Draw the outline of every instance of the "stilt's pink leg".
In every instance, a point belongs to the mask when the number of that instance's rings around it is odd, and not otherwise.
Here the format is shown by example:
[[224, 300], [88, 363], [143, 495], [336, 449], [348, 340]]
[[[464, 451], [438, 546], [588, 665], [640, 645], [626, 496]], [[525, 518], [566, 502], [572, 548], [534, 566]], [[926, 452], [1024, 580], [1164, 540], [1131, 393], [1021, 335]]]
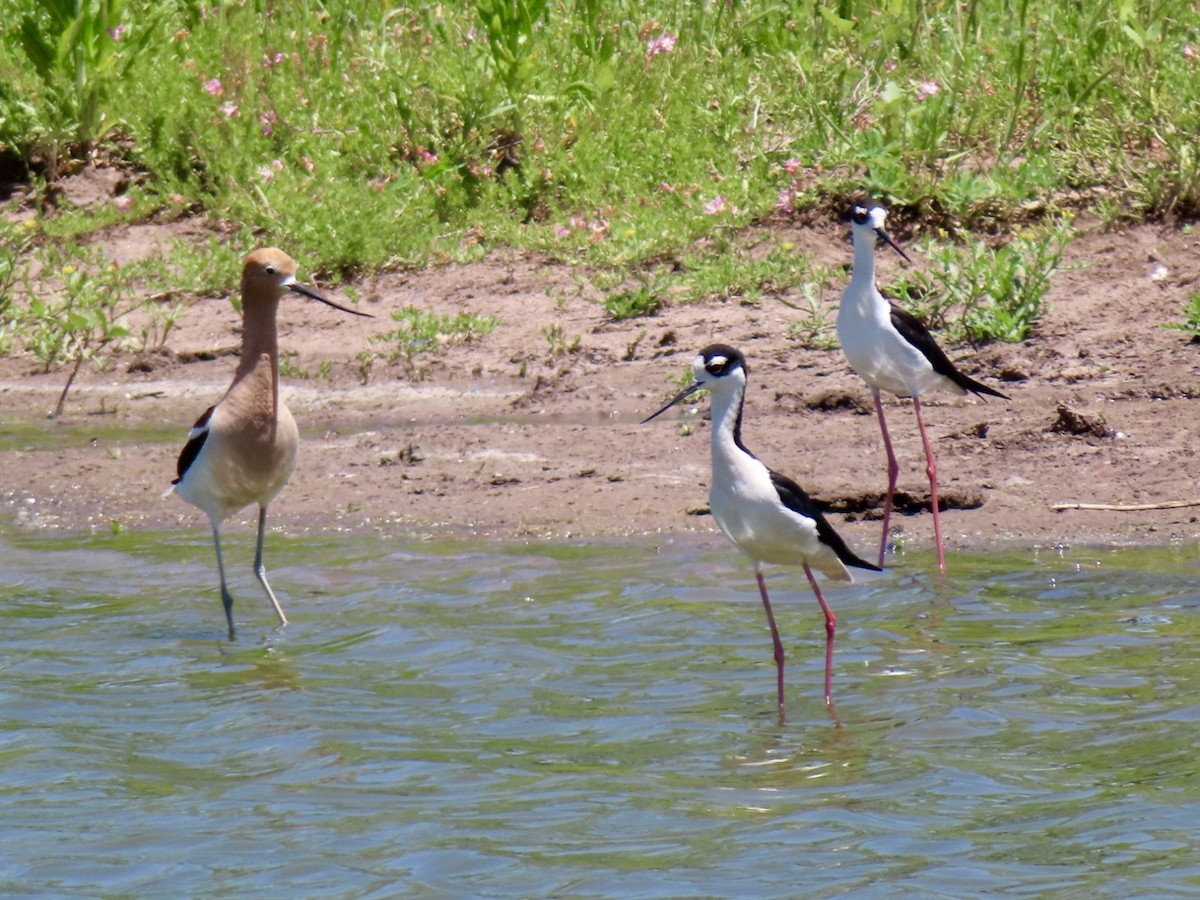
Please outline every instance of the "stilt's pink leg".
[[946, 572], [943, 541], [940, 520], [939, 502], [937, 488], [937, 468], [936, 459], [928, 439], [923, 419], [919, 397], [913, 396], [913, 402], [917, 421], [924, 447], [927, 463], [927, 472], [931, 489], [931, 507], [933, 518], [939, 573], [944, 576]]
[[825, 702], [831, 706], [832, 670], [833, 650], [836, 625], [836, 617], [827, 603], [810, 568], [806, 562], [804, 570], [824, 614], [827, 639], [826, 644], [825, 673]]
[[773, 614], [760, 564], [755, 560], [755, 571], [756, 577], [771, 633], [777, 670], [777, 702], [780, 721], [783, 721], [785, 708], [784, 701], [784, 664], [785, 658], [784, 651]]
[[881, 398], [880, 389], [873, 389], [875, 406], [880, 426], [888, 463], [888, 484], [884, 508], [882, 532], [880, 545], [878, 565], [883, 566], [889, 539], [889, 527], [898, 473], [898, 465], [890, 439]]

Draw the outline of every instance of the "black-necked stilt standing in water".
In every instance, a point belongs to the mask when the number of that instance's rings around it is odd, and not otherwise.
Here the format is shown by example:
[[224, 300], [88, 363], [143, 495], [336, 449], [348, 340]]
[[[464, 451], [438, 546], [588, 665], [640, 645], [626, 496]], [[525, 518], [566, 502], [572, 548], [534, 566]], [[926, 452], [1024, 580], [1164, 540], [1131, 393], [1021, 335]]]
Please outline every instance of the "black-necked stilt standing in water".
[[926, 457], [939, 572], [946, 573], [937, 488], [937, 467], [923, 419], [920, 395], [937, 389], [1009, 399], [1006, 395], [959, 372], [920, 320], [883, 297], [876, 287], [874, 252], [879, 239], [886, 243], [908, 262], [909, 258], [884, 230], [886, 211], [881, 207], [855, 206], [851, 214], [853, 241], [853, 267], [851, 279], [843, 294], [837, 318], [837, 334], [849, 364], [871, 387], [887, 456], [888, 477], [879, 560], [883, 564], [889, 536], [889, 524], [898, 473], [898, 465], [889, 436], [880, 393], [885, 390], [900, 397], [911, 397]]
[[288, 622], [267, 580], [262, 558], [267, 506], [286, 484], [295, 468], [299, 442], [296, 421], [279, 396], [278, 350], [276, 321], [279, 302], [290, 290], [354, 315], [370, 315], [339, 305], [295, 280], [296, 263], [280, 249], [268, 248], [254, 251], [245, 262], [242, 276], [243, 334], [240, 361], [231, 384], [222, 399], [204, 413], [194, 425], [178, 460], [177, 475], [167, 493], [172, 491], [207, 514], [211, 525], [219, 573], [221, 595], [228, 623], [230, 641], [235, 638], [231, 596], [227, 588], [219, 535], [220, 523], [231, 514], [253, 502], [259, 505], [255, 573], [283, 626]]
[[711, 441], [712, 477], [709, 496], [711, 511], [721, 531], [753, 561], [757, 581], [772, 636], [777, 673], [777, 702], [781, 718], [784, 712], [784, 652], [761, 569], [763, 562], [803, 568], [824, 614], [826, 630], [825, 703], [831, 703], [832, 658], [836, 619], [817, 583], [812, 569], [837, 580], [854, 581], [847, 566], [879, 571], [878, 567], [855, 556], [797, 483], [767, 467], [745, 447], [740, 434], [748, 371], [744, 355], [730, 346], [715, 343], [703, 349], [693, 360], [694, 382], [642, 423], [649, 421], [704, 387], [711, 392], [713, 423]]

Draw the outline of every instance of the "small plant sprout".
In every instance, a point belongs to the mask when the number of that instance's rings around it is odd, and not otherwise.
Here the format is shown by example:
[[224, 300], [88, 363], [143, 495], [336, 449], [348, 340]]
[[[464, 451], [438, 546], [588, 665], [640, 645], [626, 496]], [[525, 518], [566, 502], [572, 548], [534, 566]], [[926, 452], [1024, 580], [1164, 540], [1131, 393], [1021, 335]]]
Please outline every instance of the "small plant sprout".
[[357, 369], [359, 377], [360, 384], [365, 386], [369, 383], [372, 368], [374, 362], [377, 357], [374, 351], [368, 349], [359, 352], [356, 356]]
[[1179, 331], [1190, 336], [1192, 343], [1200, 343], [1200, 292], [1192, 292], [1182, 306], [1182, 310], [1186, 319], [1182, 322], [1164, 323], [1163, 327]]
[[311, 373], [307, 370], [301, 368], [294, 362], [294, 354], [285, 355], [281, 354], [278, 360], [278, 366], [279, 374], [284, 377], [302, 380], [306, 380], [311, 377]]
[[541, 328], [541, 332], [549, 344], [548, 360], [552, 362], [562, 356], [578, 352], [582, 346], [582, 337], [578, 333], [568, 340], [564, 327], [556, 322]]
[[399, 324], [395, 330], [370, 337], [373, 342], [392, 345], [391, 360], [403, 359], [410, 369], [414, 369], [414, 360], [418, 355], [434, 352], [447, 342], [475, 340], [490, 335], [500, 320], [495, 316], [464, 313], [453, 315], [441, 315], [410, 306], [392, 313], [392, 318]]
[[788, 334], [806, 348], [827, 350], [836, 347], [837, 343], [834, 325], [837, 309], [835, 304], [823, 302], [817, 287], [810, 283], [801, 286], [802, 300], [798, 305], [781, 299], [785, 304], [801, 312], [802, 317], [792, 322], [788, 328]]
[[645, 328], [641, 328], [633, 339], [627, 344], [625, 353], [622, 358], [623, 361], [632, 361], [636, 359], [638, 348], [647, 333]]
[[656, 284], [644, 282], [636, 287], [612, 294], [604, 302], [605, 311], [615, 321], [651, 316], [658, 311], [660, 305], [658, 288]]

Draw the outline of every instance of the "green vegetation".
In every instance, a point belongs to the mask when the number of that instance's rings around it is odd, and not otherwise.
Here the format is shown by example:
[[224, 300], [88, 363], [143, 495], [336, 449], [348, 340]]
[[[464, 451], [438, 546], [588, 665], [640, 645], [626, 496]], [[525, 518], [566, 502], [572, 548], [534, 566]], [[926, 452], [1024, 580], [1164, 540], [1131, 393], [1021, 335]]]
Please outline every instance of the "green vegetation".
[[660, 285], [643, 281], [638, 287], [609, 294], [604, 303], [606, 312], [616, 321], [652, 315], [660, 308]]
[[818, 294], [817, 288], [812, 284], [805, 284], [800, 288], [804, 299], [799, 303], [789, 303], [792, 307], [805, 314], [793, 322], [789, 329], [789, 334], [803, 346], [824, 349], [828, 349], [837, 346], [836, 330], [836, 308], [833, 304], [824, 302]]
[[[40, 107], [34, 107], [32, 117], [43, 137], [55, 142], [64, 141], [87, 145], [102, 137], [117, 121], [108, 117], [108, 107], [113, 98], [112, 87], [124, 78], [131, 64], [144, 51], [156, 32], [152, 26], [138, 29], [124, 45], [126, 10], [125, 0], [39, 0], [27, 4], [7, 3], [4, 11], [8, 22], [18, 26], [19, 43], [36, 84]], [[56, 147], [48, 160], [52, 172], [59, 159]], [[146, 9], [135, 14], [144, 17], [148, 26], [154, 19]]]
[[557, 322], [541, 327], [541, 332], [547, 341], [549, 348], [547, 359], [552, 362], [564, 356], [578, 352], [582, 349], [582, 336], [577, 334], [568, 339], [566, 332], [562, 324]]
[[[22, 260], [33, 241], [32, 229], [25, 223], [17, 223], [0, 216], [0, 356], [7, 354], [11, 349], [19, 327], [16, 320], [16, 309], [13, 299], [13, 287], [20, 277], [22, 270]], [[28, 220], [30, 225], [36, 225], [32, 220]]]
[[[26, 349], [30, 351], [47, 373], [67, 366], [69, 373], [52, 415], [57, 417], [80, 369], [86, 361], [101, 369], [107, 365], [110, 350], [119, 347], [141, 351], [162, 347], [182, 308], [179, 304], [169, 307], [145, 296], [138, 286], [155, 263], [121, 267], [106, 261], [95, 248], [48, 244], [38, 259], [44, 267], [33, 280], [29, 267], [24, 270], [26, 305], [10, 309], [2, 321], [20, 335]], [[141, 332], [136, 336], [128, 323], [133, 312], [143, 312]]]
[[451, 340], [469, 341], [489, 335], [498, 323], [497, 318], [493, 316], [462, 313], [452, 316], [435, 314], [410, 306], [392, 313], [392, 317], [399, 325], [394, 331], [370, 337], [372, 341], [392, 345], [389, 356], [392, 361], [403, 359], [412, 373], [419, 374], [413, 360], [420, 354], [430, 352]]
[[[233, 258], [251, 243], [280, 243], [319, 277], [477, 257], [498, 244], [515, 245], [640, 280], [605, 304], [615, 320], [651, 314], [663, 302], [722, 295], [748, 302], [796, 287], [805, 298], [796, 337], [818, 344], [828, 339], [822, 300], [803, 284], [824, 278], [787, 248], [755, 248], [746, 228], [757, 223], [832, 216], [851, 197], [867, 195], [954, 238], [937, 242], [930, 282], [909, 287], [960, 338], [1020, 340], [1035, 320], [1056, 255], [1031, 258], [1013, 229], [1050, 229], [1056, 253], [1070, 234], [1062, 213], [1087, 209], [1109, 220], [1200, 214], [1200, 34], [1188, 0], [1118, 0], [1114, 3], [851, 0], [673, 3], [620, 0], [476, 0], [462, 3], [394, 5], [366, 0], [285, 4], [240, 0], [215, 5], [137, 0], [0, 0], [0, 164], [27, 172], [50, 210], [54, 179], [91, 158], [131, 173], [121, 204], [87, 211], [49, 211], [39, 223], [36, 252], [116, 222], [204, 212], [243, 229], [219, 248]], [[174, 289], [179, 267], [146, 284], [151, 295]], [[973, 279], [967, 295], [933, 298], [966, 275]], [[1000, 235], [998, 246], [975, 250], [974, 230]], [[236, 278], [236, 268], [222, 258], [207, 277]], [[11, 322], [0, 318], [0, 342], [15, 340]]]
[[1165, 323], [1164, 327], [1180, 331], [1190, 336], [1192, 340], [1200, 342], [1200, 292], [1193, 292], [1183, 304], [1184, 322], [1180, 323]]
[[1007, 244], [993, 249], [979, 240], [968, 244], [947, 244], [938, 239], [928, 238], [915, 249], [932, 263], [927, 271], [908, 270], [893, 288], [903, 297], [903, 306], [923, 318], [931, 327], [944, 328], [952, 338], [981, 342], [992, 340], [1019, 342], [1027, 336], [1043, 312], [1051, 277], [1058, 267], [1064, 247], [1070, 239], [1069, 223], [1061, 222], [1052, 227], [1029, 228], [1018, 231]]

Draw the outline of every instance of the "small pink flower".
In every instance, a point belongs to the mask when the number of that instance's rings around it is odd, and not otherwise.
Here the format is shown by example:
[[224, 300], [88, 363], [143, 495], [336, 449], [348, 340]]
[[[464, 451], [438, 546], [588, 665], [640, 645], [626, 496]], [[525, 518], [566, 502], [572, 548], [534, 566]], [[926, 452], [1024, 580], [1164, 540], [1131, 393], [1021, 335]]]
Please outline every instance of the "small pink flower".
[[569, 227], [559, 224], [554, 226], [553, 233], [556, 238], [563, 238], [568, 236], [572, 233]]
[[801, 158], [793, 157], [783, 161], [783, 168], [785, 172], [790, 175], [796, 174], [801, 168], [803, 164]]
[[309, 174], [313, 174], [315, 167], [313, 160], [310, 157], [301, 155], [300, 159], [301, 163]]
[[1192, 44], [1185, 44], [1182, 50], [1184, 58], [1190, 62], [1194, 62], [1198, 59], [1200, 59], [1200, 52]]
[[269, 182], [274, 178], [276, 173], [282, 171], [284, 167], [282, 163], [279, 159], [274, 159], [269, 165], [265, 165], [259, 168], [259, 174], [261, 179], [264, 183]]
[[919, 101], [923, 101], [928, 98], [936, 95], [940, 89], [940, 83], [931, 81], [922, 81], [920, 83], [916, 98]]
[[119, 42], [122, 40], [126, 30], [126, 26], [123, 24], [119, 24], [113, 28], [108, 30], [108, 34], [114, 41]]
[[722, 194], [718, 194], [703, 207], [704, 214], [709, 215], [715, 215], [725, 210], [727, 205], [726, 197]]
[[795, 211], [795, 203], [799, 190], [799, 185], [797, 181], [793, 180], [788, 188], [783, 188], [779, 190], [775, 209], [780, 212], [791, 214]]
[[238, 109], [238, 104], [231, 102], [224, 102], [219, 108], [220, 112], [228, 118], [236, 116]]
[[893, 71], [898, 67], [898, 63], [893, 60], [889, 60], [884, 62], [884, 71], [889, 73]]
[[678, 38], [665, 31], [660, 35], [647, 42], [645, 57], [648, 60], [657, 55], [664, 53], [669, 53], [673, 51], [676, 45]]
[[430, 165], [434, 164], [438, 162], [438, 158], [437, 154], [429, 151], [429, 150], [422, 148], [420, 152], [422, 160], [425, 164]]
[[134, 204], [134, 200], [132, 196], [125, 194], [114, 198], [112, 202], [117, 211], [123, 214], [128, 213], [132, 208]]
[[268, 54], [264, 54], [262, 62], [262, 67], [269, 68], [282, 62], [287, 58], [282, 52], [278, 52], [272, 56]]
[[213, 96], [221, 96], [223, 92], [223, 87], [221, 81], [216, 77], [204, 82], [203, 86], [207, 93]]
[[674, 186], [667, 182], [661, 181], [657, 188], [658, 192], [663, 193], [674, 193], [675, 189]]
[[277, 120], [277, 115], [273, 108], [264, 113], [260, 113], [258, 119], [263, 125], [262, 134], [264, 137], [272, 135], [273, 127]]

